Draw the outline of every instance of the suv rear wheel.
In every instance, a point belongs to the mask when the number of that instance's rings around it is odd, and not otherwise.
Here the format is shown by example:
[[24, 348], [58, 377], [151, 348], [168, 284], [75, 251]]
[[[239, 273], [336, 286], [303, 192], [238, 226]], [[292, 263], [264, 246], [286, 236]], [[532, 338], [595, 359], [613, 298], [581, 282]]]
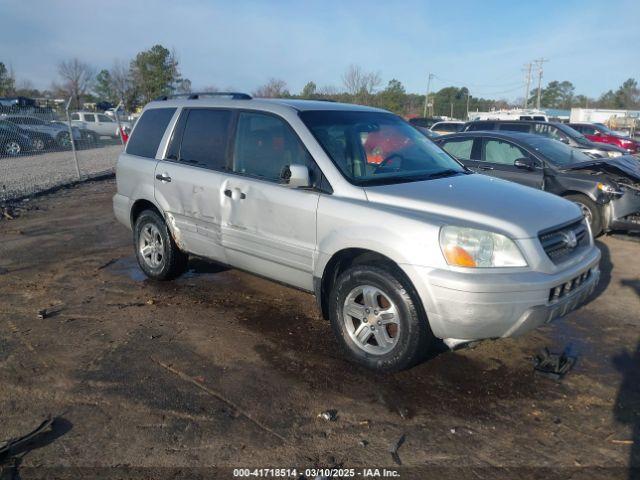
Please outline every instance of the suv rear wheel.
[[355, 362], [369, 368], [380, 371], [399, 371], [415, 365], [425, 358], [434, 344], [434, 337], [412, 294], [410, 285], [393, 267], [385, 265], [365, 265], [354, 265], [342, 273], [335, 282], [330, 297], [330, 318], [335, 335], [349, 358]]
[[139, 266], [148, 277], [158, 280], [171, 280], [181, 275], [186, 270], [189, 256], [179, 250], [174, 241], [164, 220], [154, 210], [144, 210], [136, 220], [134, 231], [134, 246]]

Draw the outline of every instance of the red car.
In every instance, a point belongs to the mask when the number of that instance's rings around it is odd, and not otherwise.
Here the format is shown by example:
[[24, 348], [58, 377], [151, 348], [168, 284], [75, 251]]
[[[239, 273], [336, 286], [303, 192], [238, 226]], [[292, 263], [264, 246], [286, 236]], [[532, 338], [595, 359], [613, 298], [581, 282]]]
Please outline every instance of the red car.
[[603, 124], [599, 123], [569, 123], [570, 127], [580, 132], [591, 141], [615, 145], [624, 149], [631, 154], [637, 154], [640, 148], [640, 143], [628, 137], [623, 136], [611, 130]]

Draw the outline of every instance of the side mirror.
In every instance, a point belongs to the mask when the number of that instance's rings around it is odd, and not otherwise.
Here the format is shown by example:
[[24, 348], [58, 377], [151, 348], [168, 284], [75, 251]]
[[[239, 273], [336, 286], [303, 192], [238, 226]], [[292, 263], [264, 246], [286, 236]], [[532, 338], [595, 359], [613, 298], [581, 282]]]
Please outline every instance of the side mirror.
[[534, 170], [535, 166], [533, 161], [529, 159], [525, 158], [519, 158], [514, 161], [514, 166], [518, 168], [529, 170]]
[[301, 188], [310, 187], [311, 185], [309, 170], [307, 166], [299, 164], [294, 164], [285, 166], [281, 174], [281, 178], [284, 184], [292, 188]]

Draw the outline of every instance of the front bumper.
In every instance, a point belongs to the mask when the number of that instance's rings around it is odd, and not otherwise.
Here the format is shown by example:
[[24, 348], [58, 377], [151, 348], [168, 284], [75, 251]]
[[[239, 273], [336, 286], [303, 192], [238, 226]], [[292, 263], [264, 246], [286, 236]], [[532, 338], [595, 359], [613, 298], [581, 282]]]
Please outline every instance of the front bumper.
[[610, 203], [609, 210], [610, 218], [608, 224], [608, 229], [629, 230], [640, 230], [640, 192], [634, 190], [628, 189], [621, 197], [612, 199]]
[[[445, 340], [450, 346], [479, 340], [522, 335], [535, 328], [565, 315], [578, 307], [594, 290], [599, 280], [600, 272], [598, 267], [601, 255], [597, 247], [592, 247], [580, 262], [556, 274], [547, 274], [529, 271], [514, 273], [467, 273], [455, 271], [414, 268], [408, 272], [423, 302], [430, 325], [434, 335]], [[552, 299], [553, 289], [579, 278], [569, 292], [556, 299]], [[584, 279], [584, 272], [589, 275]]]

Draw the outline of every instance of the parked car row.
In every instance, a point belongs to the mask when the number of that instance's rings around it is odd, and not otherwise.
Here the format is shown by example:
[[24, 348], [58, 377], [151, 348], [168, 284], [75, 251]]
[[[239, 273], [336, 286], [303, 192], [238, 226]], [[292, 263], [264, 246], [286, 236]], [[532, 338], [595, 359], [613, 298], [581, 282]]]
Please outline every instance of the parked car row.
[[[96, 121], [72, 121], [71, 130], [66, 122], [55, 120], [46, 120], [32, 115], [16, 114], [0, 115], [0, 156], [18, 156], [27, 153], [37, 153], [46, 151], [71, 149], [70, 131], [76, 148], [82, 148], [95, 146], [103, 136], [113, 139], [118, 137], [118, 130], [117, 123], [106, 116], [101, 114], [91, 114]], [[130, 127], [129, 122], [122, 122], [123, 136], [128, 134]], [[101, 118], [106, 117], [108, 122]], [[85, 118], [90, 119], [89, 115]]]
[[545, 136], [562, 142], [574, 148], [580, 149], [584, 153], [595, 158], [605, 158], [622, 156], [628, 152], [617, 146], [592, 142], [579, 132], [566, 124], [556, 122], [534, 121], [523, 121], [515, 120], [509, 121], [483, 120], [481, 121], [474, 121], [466, 123], [460, 131], [489, 131], [493, 130], [529, 133]]
[[617, 154], [637, 154], [640, 150], [640, 142], [628, 136], [624, 136], [601, 123], [570, 123], [550, 122], [546, 119], [530, 118], [521, 118], [519, 119], [504, 119], [474, 120], [466, 123], [461, 121], [440, 121], [428, 122], [422, 118], [409, 119], [409, 122], [424, 132], [426, 129], [441, 135], [473, 130], [508, 130], [543, 134], [564, 142], [581, 149], [586, 150], [590, 147], [598, 156], [620, 156]]

